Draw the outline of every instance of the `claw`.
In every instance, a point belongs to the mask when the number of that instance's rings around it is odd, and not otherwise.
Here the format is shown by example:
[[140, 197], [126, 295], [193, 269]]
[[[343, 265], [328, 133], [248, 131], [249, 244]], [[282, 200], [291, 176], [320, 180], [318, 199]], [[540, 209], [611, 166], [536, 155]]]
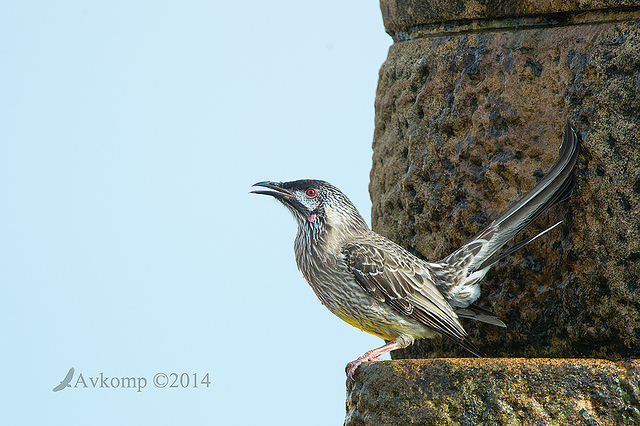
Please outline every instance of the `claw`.
[[396, 341], [392, 341], [381, 347], [367, 352], [363, 355], [357, 359], [353, 361], [348, 363], [345, 369], [346, 374], [349, 381], [354, 381], [353, 377], [357, 368], [364, 362], [373, 362], [384, 361], [378, 356], [382, 354], [402, 347], [402, 345]]
[[353, 382], [353, 376], [356, 370], [362, 363], [367, 362], [374, 362], [383, 361], [382, 359], [370, 353], [373, 351], [371, 351], [366, 353], [366, 354], [351, 362], [349, 362], [345, 368], [345, 371], [349, 380]]

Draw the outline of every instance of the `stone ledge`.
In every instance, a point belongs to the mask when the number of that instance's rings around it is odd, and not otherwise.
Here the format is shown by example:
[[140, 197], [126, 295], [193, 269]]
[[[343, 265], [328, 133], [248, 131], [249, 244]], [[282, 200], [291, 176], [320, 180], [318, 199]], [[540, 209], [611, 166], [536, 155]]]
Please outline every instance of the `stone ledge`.
[[640, 21], [640, 8], [625, 10], [604, 10], [581, 12], [573, 12], [553, 13], [541, 15], [523, 16], [504, 18], [496, 18], [446, 21], [442, 22], [432, 22], [396, 28], [387, 31], [392, 37], [395, 43], [429, 37], [442, 37], [456, 35], [488, 33], [495, 32], [532, 30], [555, 27], [588, 25], [635, 21]]
[[509, 2], [498, 0], [465, 0], [452, 2], [448, 0], [381, 0], [380, 5], [385, 29], [392, 37], [407, 28], [427, 24], [446, 22], [494, 19], [505, 19], [517, 17], [562, 14], [571, 14], [607, 10], [626, 10], [640, 7], [640, 0], [585, 0], [574, 2], [570, 2], [559, 0], [525, 0]]
[[501, 358], [463, 359], [443, 359], [399, 360], [363, 364], [356, 372], [355, 381], [347, 384], [346, 425], [473, 425], [482, 424], [519, 425], [623, 425], [640, 424], [640, 360], [609, 361], [597, 359], [543, 359]]

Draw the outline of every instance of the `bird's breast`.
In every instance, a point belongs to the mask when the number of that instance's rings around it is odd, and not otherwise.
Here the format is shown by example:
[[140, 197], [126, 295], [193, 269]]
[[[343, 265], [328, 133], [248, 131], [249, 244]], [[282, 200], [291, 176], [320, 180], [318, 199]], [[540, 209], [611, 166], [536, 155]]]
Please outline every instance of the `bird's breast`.
[[391, 306], [377, 300], [363, 289], [349, 270], [343, 255], [339, 250], [323, 250], [321, 246], [307, 245], [307, 239], [298, 238], [295, 247], [297, 265], [305, 278], [322, 304], [344, 321], [357, 328], [387, 340], [392, 340], [400, 335], [412, 335], [424, 337], [432, 335], [432, 331], [416, 321], [402, 315], [395, 311]]

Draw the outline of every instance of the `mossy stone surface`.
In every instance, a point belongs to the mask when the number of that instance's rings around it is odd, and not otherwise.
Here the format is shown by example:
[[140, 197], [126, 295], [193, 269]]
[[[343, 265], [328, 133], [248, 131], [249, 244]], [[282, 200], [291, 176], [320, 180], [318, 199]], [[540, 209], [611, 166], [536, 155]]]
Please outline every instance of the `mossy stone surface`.
[[628, 361], [614, 362], [602, 360], [552, 359], [514, 359], [446, 359], [390, 361], [364, 364], [356, 371], [355, 381], [348, 384], [346, 426], [383, 425], [584, 425], [640, 425], [640, 361]]
[[[530, 236], [562, 220], [562, 225], [494, 266], [481, 284], [480, 306], [493, 311], [508, 325], [506, 329], [466, 320], [463, 325], [486, 356], [625, 358], [640, 356], [640, 112], [640, 25], [635, 10], [614, 10], [577, 13], [563, 22], [543, 27], [517, 27], [498, 31], [484, 20], [485, 29], [456, 31], [457, 20], [446, 35], [432, 34], [394, 43], [381, 69], [376, 100], [376, 115], [370, 188], [373, 228], [424, 259], [437, 262], [461, 246], [532, 188], [556, 160], [567, 117], [583, 138], [583, 149], [576, 168], [577, 186], [572, 197], [533, 223], [521, 237]], [[405, 350], [392, 353], [394, 357], [468, 356], [465, 350], [441, 339], [420, 341]]]

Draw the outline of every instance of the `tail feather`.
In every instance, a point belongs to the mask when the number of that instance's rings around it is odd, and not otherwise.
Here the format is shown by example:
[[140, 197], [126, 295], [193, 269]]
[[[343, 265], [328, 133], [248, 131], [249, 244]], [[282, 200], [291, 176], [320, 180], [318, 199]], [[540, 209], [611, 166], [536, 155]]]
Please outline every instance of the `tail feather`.
[[518, 244], [498, 255], [505, 244], [534, 220], [554, 205], [570, 197], [575, 186], [575, 180], [572, 172], [580, 151], [580, 141], [569, 121], [567, 121], [558, 159], [543, 179], [536, 184], [533, 189], [469, 242], [438, 263], [442, 266], [447, 265], [438, 271], [433, 271], [438, 283], [438, 288], [454, 307], [466, 308], [479, 296], [478, 281], [482, 279], [491, 265], [552, 229], [559, 224], [554, 225], [541, 233]]
[[442, 261], [446, 263], [454, 263], [466, 257], [467, 265], [467, 271], [472, 272], [477, 270], [512, 238], [539, 216], [554, 205], [568, 198], [571, 194], [575, 186], [575, 180], [572, 173], [573, 168], [576, 164], [580, 148], [579, 138], [567, 120], [564, 137], [559, 153], [559, 158], [542, 180], [520, 200], [494, 221], [469, 242]]
[[524, 246], [555, 228], [563, 222], [561, 220], [555, 224], [534, 236], [520, 242], [499, 254], [491, 258], [485, 260], [477, 269], [479, 271], [487, 269], [494, 264], [498, 262]]
[[472, 304], [465, 308], [457, 308], [456, 313], [459, 317], [464, 318], [471, 319], [483, 322], [501, 327], [506, 327], [505, 323], [499, 319], [496, 315], [489, 311]]

